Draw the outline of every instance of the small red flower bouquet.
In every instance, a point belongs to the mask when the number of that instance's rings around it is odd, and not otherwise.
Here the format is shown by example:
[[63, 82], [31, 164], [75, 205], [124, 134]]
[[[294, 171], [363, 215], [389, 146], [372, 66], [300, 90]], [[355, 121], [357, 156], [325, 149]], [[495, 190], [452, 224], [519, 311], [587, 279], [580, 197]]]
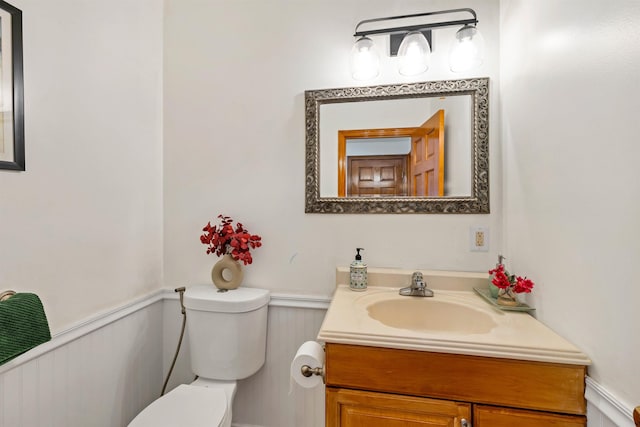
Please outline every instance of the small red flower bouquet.
[[489, 270], [488, 274], [494, 275], [492, 282], [498, 288], [516, 293], [530, 293], [534, 286], [534, 282], [531, 280], [525, 277], [516, 276], [506, 271], [503, 264], [498, 264], [495, 269]]
[[224, 215], [218, 215], [221, 221], [219, 225], [212, 226], [210, 222], [203, 228], [204, 234], [200, 236], [201, 243], [207, 245], [207, 254], [215, 253], [219, 257], [228, 254], [237, 261], [241, 261], [246, 265], [252, 263], [252, 258], [250, 250], [262, 246], [260, 235], [254, 235], [249, 233], [239, 221], [234, 228], [232, 218]]

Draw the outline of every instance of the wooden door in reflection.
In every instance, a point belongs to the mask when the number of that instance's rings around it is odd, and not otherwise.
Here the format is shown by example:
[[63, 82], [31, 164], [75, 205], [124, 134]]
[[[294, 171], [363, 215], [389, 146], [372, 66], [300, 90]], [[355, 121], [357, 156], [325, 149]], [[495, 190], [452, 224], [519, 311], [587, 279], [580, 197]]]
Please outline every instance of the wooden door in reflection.
[[411, 195], [416, 196], [444, 196], [444, 110], [439, 110], [417, 129], [412, 133], [411, 166]]
[[408, 194], [407, 181], [407, 172], [408, 156], [357, 156], [355, 157], [348, 157], [348, 171], [347, 196], [351, 197], [362, 196], [403, 196]]

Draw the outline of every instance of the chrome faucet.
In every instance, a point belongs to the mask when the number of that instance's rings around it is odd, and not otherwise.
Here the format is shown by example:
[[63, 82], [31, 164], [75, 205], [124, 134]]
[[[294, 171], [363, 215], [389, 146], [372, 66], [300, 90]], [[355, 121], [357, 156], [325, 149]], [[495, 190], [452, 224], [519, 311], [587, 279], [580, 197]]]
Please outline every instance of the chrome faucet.
[[403, 296], [433, 297], [434, 295], [432, 290], [428, 289], [425, 281], [421, 272], [415, 271], [412, 276], [411, 286], [400, 289], [399, 294]]

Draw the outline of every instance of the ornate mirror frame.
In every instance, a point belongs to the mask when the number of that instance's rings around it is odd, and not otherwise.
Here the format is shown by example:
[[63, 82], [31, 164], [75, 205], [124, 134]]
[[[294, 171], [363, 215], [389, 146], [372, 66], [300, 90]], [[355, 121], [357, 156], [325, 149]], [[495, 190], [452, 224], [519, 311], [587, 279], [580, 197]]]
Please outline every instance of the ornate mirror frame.
[[[305, 157], [305, 179], [306, 183], [305, 206], [305, 213], [413, 213], [456, 214], [480, 214], [489, 213], [489, 151], [488, 147], [489, 115], [489, 78], [475, 78], [473, 79], [451, 80], [374, 86], [313, 90], [305, 91], [306, 150]], [[472, 194], [468, 197], [403, 197], [399, 196], [381, 197], [320, 197], [320, 170], [319, 166], [320, 150], [319, 126], [320, 122], [320, 107], [324, 104], [384, 100], [423, 97], [434, 97], [471, 94], [473, 107], [472, 116]]]

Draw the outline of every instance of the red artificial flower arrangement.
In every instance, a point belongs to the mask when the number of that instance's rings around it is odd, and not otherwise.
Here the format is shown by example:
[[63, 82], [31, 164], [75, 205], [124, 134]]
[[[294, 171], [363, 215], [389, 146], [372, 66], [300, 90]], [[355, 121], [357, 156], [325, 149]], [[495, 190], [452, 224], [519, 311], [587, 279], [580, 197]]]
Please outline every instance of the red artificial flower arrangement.
[[488, 274], [494, 275], [492, 282], [495, 286], [501, 289], [510, 290], [515, 293], [530, 293], [534, 286], [534, 282], [532, 280], [518, 276], [513, 275], [506, 271], [503, 264], [499, 264], [495, 269], [489, 270]]
[[200, 236], [201, 243], [208, 245], [207, 254], [215, 253], [218, 257], [228, 254], [236, 261], [241, 261], [246, 265], [252, 263], [252, 258], [250, 250], [262, 246], [261, 240], [261, 236], [251, 234], [246, 230], [242, 224], [238, 222], [234, 228], [232, 218], [224, 215], [218, 215], [221, 221], [219, 225], [211, 226], [210, 222], [203, 228], [204, 234]]

